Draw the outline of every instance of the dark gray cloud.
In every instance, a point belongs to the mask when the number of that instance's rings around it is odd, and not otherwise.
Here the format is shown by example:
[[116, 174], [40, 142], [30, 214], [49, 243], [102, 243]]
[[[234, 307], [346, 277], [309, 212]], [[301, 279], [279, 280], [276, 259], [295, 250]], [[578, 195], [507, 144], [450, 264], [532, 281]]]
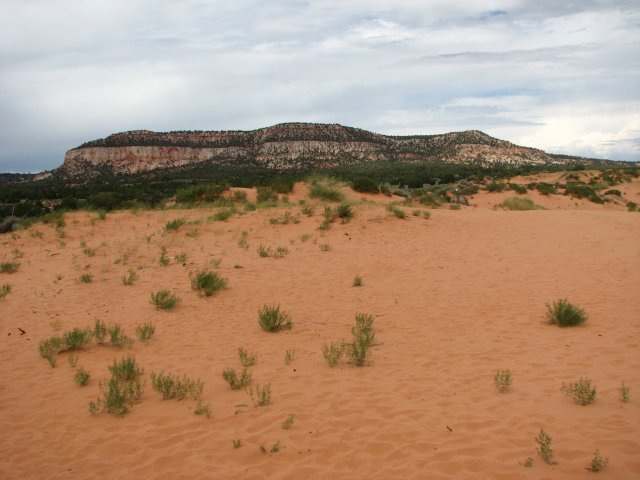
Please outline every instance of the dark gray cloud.
[[506, 0], [445, 0], [393, 2], [389, 0], [290, 0], [229, 2], [196, 0], [98, 0], [87, 2], [76, 0], [3, 0], [0, 8], [0, 171], [35, 171], [58, 167], [66, 150], [85, 141], [128, 129], [253, 129], [285, 121], [337, 122], [392, 134], [438, 133], [453, 130], [478, 129], [513, 142], [561, 153], [640, 160], [637, 132], [640, 126], [640, 7], [634, 0], [573, 2]]

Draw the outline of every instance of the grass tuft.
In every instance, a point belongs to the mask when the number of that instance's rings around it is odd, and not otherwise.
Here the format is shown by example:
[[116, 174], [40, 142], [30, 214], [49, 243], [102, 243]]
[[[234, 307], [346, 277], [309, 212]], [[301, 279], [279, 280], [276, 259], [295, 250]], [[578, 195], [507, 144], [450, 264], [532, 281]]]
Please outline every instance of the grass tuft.
[[506, 370], [498, 370], [494, 377], [494, 382], [499, 392], [502, 393], [506, 392], [511, 388], [512, 378], [510, 370]]
[[216, 272], [214, 272], [204, 269], [206, 270], [198, 271], [191, 279], [191, 285], [193, 289], [198, 291], [201, 296], [209, 297], [219, 290], [227, 287], [228, 280]]
[[282, 424], [282, 429], [287, 430], [288, 430], [292, 427], [295, 420], [295, 416], [293, 414], [289, 414]]
[[568, 302], [567, 299], [561, 299], [547, 305], [547, 312], [546, 317], [550, 324], [556, 324], [561, 327], [574, 326], [580, 325], [585, 322], [588, 318], [587, 314], [583, 309]]
[[122, 276], [122, 281], [123, 285], [128, 286], [130, 286], [134, 284], [134, 283], [138, 278], [138, 274], [134, 271], [133, 270], [129, 270], [127, 274]]
[[327, 362], [330, 367], [334, 367], [338, 362], [344, 351], [344, 347], [342, 343], [333, 342], [329, 344], [325, 343], [322, 347], [322, 353], [324, 358]]
[[309, 195], [314, 198], [318, 198], [325, 201], [340, 201], [344, 200], [344, 195], [340, 190], [342, 183], [338, 180], [334, 178], [326, 176], [320, 176], [316, 175], [309, 178], [307, 182], [309, 185]]
[[596, 396], [596, 388], [591, 386], [591, 380], [584, 378], [580, 378], [577, 383], [562, 384], [561, 391], [567, 395], [571, 396], [576, 404], [587, 405], [593, 402]]
[[165, 224], [165, 230], [168, 231], [176, 231], [182, 226], [186, 223], [186, 219], [182, 217], [181, 218], [177, 218], [170, 221]]
[[553, 464], [557, 463], [553, 459], [553, 451], [551, 447], [551, 443], [552, 439], [542, 428], [539, 433], [534, 440], [538, 443], [538, 447], [537, 451], [539, 456], [548, 464]]
[[137, 336], [140, 341], [146, 344], [153, 336], [155, 332], [155, 326], [151, 323], [146, 323], [136, 326], [135, 332]]
[[168, 290], [161, 290], [157, 292], [152, 292], [150, 298], [150, 303], [154, 305], [158, 309], [170, 310], [176, 307], [180, 302], [180, 298]]
[[222, 376], [224, 380], [228, 382], [232, 390], [238, 390], [248, 386], [252, 383], [252, 377], [250, 371], [246, 368], [244, 368], [239, 376], [234, 368], [227, 368], [223, 370]]
[[596, 449], [589, 468], [588, 469], [593, 472], [599, 472], [605, 470], [607, 467], [609, 462], [609, 458], [603, 458], [600, 453], [599, 449]]
[[543, 207], [534, 203], [532, 199], [526, 198], [512, 197], [503, 201], [500, 205], [503, 208], [514, 211], [518, 211], [537, 210], [544, 209]]
[[271, 400], [271, 388], [270, 384], [265, 384], [262, 388], [258, 383], [254, 389], [250, 388], [248, 392], [252, 400], [254, 407], [265, 406], [269, 404]]
[[181, 377], [151, 372], [152, 388], [162, 396], [163, 400], [172, 399], [176, 399], [180, 400], [189, 395], [195, 400], [199, 400], [202, 394], [204, 384], [200, 379], [194, 380], [185, 375]]
[[5, 298], [12, 290], [12, 286], [9, 284], [2, 284], [4, 285], [0, 286], [0, 300]]
[[257, 355], [250, 353], [242, 347], [238, 348], [238, 356], [241, 363], [244, 367], [249, 367], [254, 366], [257, 362]]
[[262, 329], [269, 332], [277, 332], [284, 329], [292, 329], [292, 322], [289, 314], [280, 310], [280, 305], [264, 305], [258, 312], [258, 320]]
[[620, 401], [624, 403], [628, 403], [630, 399], [630, 387], [626, 386], [624, 382], [622, 382], [620, 387], [618, 389], [619, 397]]
[[355, 287], [359, 287], [364, 285], [363, 280], [359, 275], [356, 275], [353, 281], [353, 286]]
[[0, 263], [0, 273], [7, 273], [9, 274], [14, 273], [19, 269], [20, 265], [19, 263], [15, 262], [2, 262], [4, 263]]
[[84, 368], [80, 367], [76, 372], [74, 376], [74, 379], [75, 383], [79, 386], [85, 386], [87, 385], [90, 378], [90, 375]]

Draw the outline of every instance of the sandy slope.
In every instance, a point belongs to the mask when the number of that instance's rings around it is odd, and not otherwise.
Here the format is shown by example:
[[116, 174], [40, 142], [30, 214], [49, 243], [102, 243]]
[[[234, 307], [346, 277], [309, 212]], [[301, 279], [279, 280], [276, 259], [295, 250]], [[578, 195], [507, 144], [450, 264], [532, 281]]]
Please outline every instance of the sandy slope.
[[[0, 260], [12, 260], [14, 248], [24, 252], [17, 274], [0, 274], [0, 283], [11, 283], [14, 291], [0, 302], [1, 342], [0, 351], [0, 479], [183, 478], [351, 478], [591, 478], [586, 469], [596, 448], [610, 458], [610, 466], [599, 478], [640, 478], [640, 214], [583, 203], [568, 211], [565, 197], [546, 198], [548, 210], [516, 212], [491, 209], [505, 195], [480, 193], [475, 198], [476, 207], [431, 210], [432, 218], [395, 219], [378, 202], [359, 203], [354, 220], [321, 233], [321, 205], [312, 217], [301, 216], [299, 224], [271, 225], [267, 219], [281, 215], [285, 207], [235, 216], [226, 222], [206, 221], [212, 210], [119, 212], [92, 223], [93, 213], [67, 214], [63, 247], [50, 224], [35, 226], [42, 239], [25, 231], [0, 238]], [[152, 321], [157, 334], [147, 346], [137, 342], [129, 351], [94, 345], [79, 353], [79, 363], [93, 375], [88, 387], [76, 387], [66, 353], [59, 355], [55, 370], [37, 355], [39, 341], [67, 329], [92, 325], [95, 319], [121, 323], [131, 337], [137, 324]], [[108, 364], [130, 352], [145, 369], [146, 387], [142, 400], [123, 418], [88, 415], [87, 404], [99, 395], [98, 380], [108, 378]], [[357, 368], [344, 361], [334, 369], [327, 367], [320, 350], [322, 343], [349, 338], [356, 312], [375, 314], [376, 343], [367, 366]], [[193, 415], [194, 401], [162, 401], [150, 385], [151, 370], [200, 377], [205, 383], [203, 402], [211, 407], [211, 419]], [[241, 368], [235, 351], [240, 345], [259, 355], [253, 382], [272, 384], [272, 404], [254, 409], [245, 391], [231, 391], [220, 375], [224, 367]], [[562, 329], [544, 324], [545, 303], [564, 296], [585, 308], [591, 318], [582, 328]], [[189, 274], [216, 259], [223, 259], [218, 269], [229, 281], [229, 288], [205, 300], [190, 289]], [[267, 303], [278, 303], [293, 316], [293, 330], [274, 335], [258, 327], [256, 309]], [[590, 378], [599, 390], [595, 404], [578, 407], [559, 391], [561, 384], [583, 376]], [[148, 302], [150, 292], [169, 287], [183, 299], [173, 312], [157, 311]], [[558, 465], [547, 465], [537, 456], [534, 438], [542, 427], [551, 435]], [[511, 392], [498, 394], [492, 380], [496, 370], [509, 368], [515, 380]], [[291, 251], [284, 259], [259, 258], [257, 245], [286, 245]], [[164, 222], [180, 216], [204, 221], [172, 233], [163, 232]], [[172, 255], [187, 252], [187, 262], [163, 267], [157, 262], [161, 245]], [[121, 277], [130, 268], [139, 269], [140, 279], [131, 287], [122, 286]], [[631, 386], [631, 403], [620, 403], [617, 390], [622, 380]], [[259, 445], [269, 448], [279, 440], [282, 449], [273, 455], [260, 454]], [[83, 255], [80, 239], [98, 251], [94, 258]], [[280, 426], [289, 413], [295, 415], [294, 427], [284, 431]], [[237, 246], [242, 231], [248, 232], [249, 249]], [[95, 275], [90, 285], [76, 281], [86, 271]], [[295, 348], [295, 360], [285, 366], [284, 355]], [[364, 279], [364, 287], [351, 287], [356, 273]], [[638, 182], [628, 187], [630, 199], [640, 191]], [[535, 458], [532, 469], [521, 465], [528, 456]], [[299, 186], [290, 201], [306, 196]], [[243, 446], [234, 450], [232, 439], [241, 439]], [[332, 246], [329, 252], [319, 250], [322, 242]]]

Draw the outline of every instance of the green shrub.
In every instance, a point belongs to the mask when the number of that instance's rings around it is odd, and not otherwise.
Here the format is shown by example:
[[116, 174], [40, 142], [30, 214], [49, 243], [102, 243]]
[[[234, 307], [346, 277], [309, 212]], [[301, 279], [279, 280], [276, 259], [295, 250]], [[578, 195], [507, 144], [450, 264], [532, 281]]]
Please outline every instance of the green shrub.
[[485, 187], [486, 191], [491, 192], [500, 192], [504, 191], [507, 187], [508, 186], [501, 182], [492, 182]]
[[93, 332], [93, 336], [98, 344], [103, 344], [109, 332], [109, 330], [106, 324], [98, 319], [96, 319], [95, 322]]
[[626, 403], [628, 403], [630, 399], [630, 389], [627, 385], [626, 387], [624, 382], [622, 382], [620, 387], [618, 389], [619, 397], [621, 402]]
[[599, 472], [606, 469], [608, 465], [609, 461], [608, 456], [606, 459], [601, 456], [599, 449], [596, 449], [590, 465], [589, 470], [593, 472]]
[[516, 192], [518, 194], [526, 194], [528, 191], [527, 187], [525, 186], [513, 183], [509, 183], [508, 186], [509, 189]]
[[62, 339], [62, 343], [60, 352], [65, 351], [70, 351], [82, 349], [84, 346], [90, 342], [92, 336], [90, 331], [85, 329], [75, 328], [73, 330], [63, 333]]
[[81, 283], [91, 283], [93, 279], [93, 275], [89, 273], [81, 275], [79, 279]]
[[180, 299], [176, 295], [172, 293], [168, 290], [161, 290], [157, 292], [152, 292], [150, 298], [150, 303], [154, 305], [158, 309], [170, 310], [176, 307], [180, 303]]
[[289, 314], [280, 310], [280, 305], [264, 305], [258, 312], [258, 320], [262, 329], [268, 332], [277, 332], [284, 329], [292, 329], [292, 322]]
[[233, 215], [233, 211], [229, 209], [222, 209], [224, 210], [220, 210], [211, 216], [211, 220], [216, 221], [225, 221]]
[[271, 388], [270, 384], [266, 384], [262, 387], [257, 383], [255, 390], [252, 388], [249, 389], [249, 394], [252, 400], [254, 407], [265, 406], [269, 404], [271, 399]]
[[438, 207], [441, 203], [441, 202], [434, 193], [430, 192], [426, 192], [421, 196], [418, 199], [420, 203], [426, 206], [431, 207]]
[[295, 416], [293, 414], [289, 414], [282, 424], [282, 429], [287, 430], [288, 430], [292, 427], [295, 420]]
[[621, 191], [616, 189], [611, 189], [604, 192], [604, 195], [610, 195], [614, 196], [621, 197], [622, 195]]
[[20, 264], [15, 262], [2, 262], [4, 263], [0, 263], [0, 273], [10, 273], [8, 274], [15, 273], [19, 268]]
[[538, 447], [537, 451], [539, 456], [548, 464], [553, 464], [557, 463], [553, 459], [553, 451], [551, 447], [551, 443], [552, 439], [542, 428], [539, 433], [534, 440], [538, 443]]
[[591, 386], [591, 381], [586, 378], [580, 378], [577, 383], [562, 384], [561, 391], [567, 395], [571, 396], [576, 404], [587, 405], [593, 402], [596, 396], [596, 388]]
[[632, 201], [628, 201], [626, 204], [627, 209], [629, 212], [633, 212], [638, 211], [638, 205], [637, 203]]
[[561, 327], [574, 326], [580, 325], [588, 319], [586, 312], [581, 308], [573, 305], [565, 299], [561, 299], [553, 302], [551, 305], [547, 304], [547, 312], [546, 317], [548, 321]]
[[90, 376], [90, 375], [85, 369], [81, 367], [76, 372], [74, 376], [74, 380], [77, 385], [80, 386], [86, 386], [88, 383]]
[[313, 216], [315, 209], [314, 207], [309, 205], [305, 205], [301, 210], [301, 213], [309, 217]]
[[526, 187], [531, 190], [536, 190], [543, 195], [547, 196], [556, 193], [557, 185], [551, 184], [544, 182], [532, 182], [528, 184], [527, 183]]
[[512, 197], [503, 201], [500, 205], [502, 207], [509, 210], [520, 211], [532, 210], [543, 209], [540, 205], [535, 204], [532, 199], [526, 198]]
[[211, 417], [211, 413], [209, 405], [202, 405], [200, 399], [197, 399], [196, 407], [194, 409], [194, 414], [200, 416], [205, 416], [209, 419]]
[[152, 388], [162, 396], [163, 400], [170, 399], [176, 399], [180, 400], [189, 395], [195, 400], [199, 400], [202, 394], [204, 384], [200, 379], [194, 380], [185, 375], [180, 377], [167, 374], [151, 372]]
[[405, 211], [392, 204], [387, 205], [387, 210], [392, 214], [398, 218], [402, 219], [406, 219], [406, 215]]
[[85, 248], [84, 250], [83, 248], [83, 253], [88, 257], [92, 257], [96, 255], [96, 249], [92, 248]]
[[494, 382], [498, 391], [502, 393], [507, 391], [511, 388], [512, 378], [510, 370], [498, 370], [494, 377]]
[[297, 216], [292, 215], [290, 211], [286, 211], [282, 216], [278, 217], [274, 217], [269, 219], [269, 223], [273, 225], [279, 224], [280, 225], [285, 225], [290, 223], [297, 224], [301, 222]]
[[283, 246], [277, 246], [275, 250], [274, 252], [273, 250], [272, 256], [275, 258], [279, 258], [283, 257], [289, 253], [289, 249], [287, 247]]
[[135, 357], [131, 356], [127, 356], [118, 361], [114, 360], [114, 364], [108, 367], [113, 377], [118, 379], [120, 381], [127, 382], [131, 382], [135, 380], [144, 373], [142, 368], [136, 363]]
[[595, 203], [601, 204], [605, 202], [598, 194], [595, 189], [590, 186], [582, 184], [572, 183], [567, 183], [565, 190], [565, 194], [570, 195], [574, 197], [581, 198], [586, 198]]
[[257, 363], [257, 355], [250, 353], [241, 346], [238, 350], [238, 356], [241, 363], [245, 367], [251, 367]]
[[136, 334], [139, 340], [146, 344], [153, 336], [155, 332], [155, 328], [153, 324], [149, 323], [144, 323], [144, 324], [136, 326]]
[[117, 348], [121, 348], [126, 346], [130, 346], [133, 342], [128, 336], [127, 337], [119, 324], [113, 324], [108, 327], [108, 332], [109, 338], [111, 345]]
[[363, 286], [363, 279], [358, 275], [356, 275], [353, 281], [353, 285], [354, 287], [358, 287]]
[[165, 224], [165, 230], [168, 231], [176, 231], [187, 222], [185, 218], [177, 218], [170, 221]]
[[363, 193], [372, 193], [376, 194], [379, 193], [378, 183], [371, 178], [367, 177], [359, 177], [354, 179], [351, 183], [351, 188], [355, 191]]
[[252, 377], [250, 371], [244, 368], [239, 377], [235, 369], [231, 368], [227, 368], [223, 370], [222, 377], [223, 375], [224, 380], [228, 382], [232, 390], [238, 390], [250, 385], [252, 381]]
[[352, 342], [345, 345], [347, 352], [356, 366], [363, 366], [369, 354], [369, 349], [374, 339], [373, 323], [374, 319], [373, 315], [358, 313], [356, 316], [356, 326], [352, 328], [352, 334], [353, 338]]
[[344, 195], [340, 190], [341, 183], [335, 178], [323, 176], [312, 176], [306, 181], [309, 185], [309, 194], [311, 197], [318, 198], [325, 201], [341, 201], [344, 199]]
[[337, 217], [342, 219], [343, 223], [346, 223], [352, 219], [354, 215], [352, 208], [350, 204], [345, 202], [343, 202], [338, 205], [336, 212]]
[[166, 247], [162, 246], [160, 255], [159, 260], [160, 265], [164, 266], [168, 266], [170, 264], [170, 260], [167, 256], [167, 251]]
[[121, 416], [127, 413], [130, 407], [136, 403], [142, 395], [143, 387], [139, 380], [135, 380], [131, 382], [122, 382], [114, 376], [106, 383], [101, 383], [101, 389], [103, 392], [103, 398], [99, 399], [95, 402], [89, 402], [89, 413], [96, 414], [102, 410], [106, 410], [109, 414]]
[[56, 366], [56, 362], [54, 356], [62, 350], [63, 346], [63, 342], [61, 338], [57, 337], [51, 337], [40, 342], [39, 347], [39, 352], [42, 358], [46, 359], [48, 361], [52, 368]]
[[220, 199], [227, 188], [227, 184], [215, 184], [213, 183], [209, 184], [202, 184], [176, 190], [176, 202], [192, 202], [196, 201], [203, 202], [212, 202]]
[[265, 258], [271, 256], [272, 252], [271, 247], [267, 247], [261, 244], [257, 247], [257, 252], [259, 256]]
[[12, 290], [12, 286], [9, 284], [2, 284], [4, 285], [0, 286], [0, 300], [5, 298]]
[[327, 362], [330, 367], [334, 367], [337, 363], [341, 357], [344, 351], [344, 348], [342, 344], [334, 342], [330, 344], [323, 344], [322, 348], [322, 352], [323, 356]]
[[192, 289], [197, 290], [201, 296], [209, 297], [219, 290], [227, 287], [228, 280], [216, 272], [214, 272], [207, 270], [203, 270], [197, 272], [191, 279], [191, 283]]
[[256, 188], [257, 194], [256, 200], [258, 203], [277, 202], [278, 198], [277, 192], [269, 187], [259, 186]]
[[122, 277], [122, 281], [123, 285], [128, 286], [130, 286], [134, 284], [134, 283], [138, 278], [138, 276], [136, 272], [132, 270], [129, 270], [127, 275], [123, 275]]
[[323, 243], [319, 244], [319, 249], [324, 252], [326, 252], [331, 250], [331, 245], [327, 243]]

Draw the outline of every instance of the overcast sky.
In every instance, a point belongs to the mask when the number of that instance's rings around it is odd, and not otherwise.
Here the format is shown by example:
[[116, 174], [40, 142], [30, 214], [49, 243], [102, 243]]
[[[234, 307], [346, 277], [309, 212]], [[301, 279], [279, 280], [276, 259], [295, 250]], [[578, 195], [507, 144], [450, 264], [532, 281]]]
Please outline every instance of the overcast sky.
[[60, 166], [66, 151], [86, 141], [129, 129], [170, 130], [249, 130], [289, 121], [338, 123], [388, 134], [432, 134], [476, 128], [501, 139], [551, 152], [640, 161], [640, 2], [636, 0], [583, 0], [574, 2], [549, 0], [145, 0], [0, 0], [0, 172], [35, 172]]

